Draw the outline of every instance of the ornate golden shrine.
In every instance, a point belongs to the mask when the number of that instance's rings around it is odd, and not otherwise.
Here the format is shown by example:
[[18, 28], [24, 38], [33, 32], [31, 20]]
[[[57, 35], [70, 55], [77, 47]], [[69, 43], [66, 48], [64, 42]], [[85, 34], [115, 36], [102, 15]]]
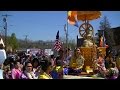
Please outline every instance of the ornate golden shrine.
[[93, 47], [80, 47], [81, 52], [83, 56], [85, 59], [84, 65], [83, 69], [85, 70], [86, 66], [90, 66], [92, 69], [95, 58], [97, 58], [97, 52], [98, 54], [100, 50], [104, 57], [106, 54], [106, 48], [104, 47], [98, 47], [95, 51], [95, 48]]
[[[85, 67], [88, 66], [92, 67], [95, 59], [97, 59], [97, 55], [99, 52], [100, 50], [104, 57], [106, 54], [106, 47], [98, 47], [96, 48], [95, 44], [94, 35], [94, 31], [93, 27], [89, 22], [89, 21], [94, 20], [100, 18], [101, 14], [101, 12], [99, 11], [69, 11], [68, 14], [68, 19], [71, 25], [72, 23], [72, 25], [76, 22], [76, 18], [78, 21], [83, 21], [83, 24], [80, 25], [79, 30], [80, 36], [84, 38], [87, 43], [84, 44], [87, 44], [82, 46], [84, 47], [80, 47], [82, 54], [85, 59], [84, 65], [83, 69], [87, 68]], [[90, 42], [89, 38], [91, 38], [91, 41], [93, 42]], [[91, 32], [93, 33], [88, 33]], [[91, 43], [88, 43], [89, 42]]]

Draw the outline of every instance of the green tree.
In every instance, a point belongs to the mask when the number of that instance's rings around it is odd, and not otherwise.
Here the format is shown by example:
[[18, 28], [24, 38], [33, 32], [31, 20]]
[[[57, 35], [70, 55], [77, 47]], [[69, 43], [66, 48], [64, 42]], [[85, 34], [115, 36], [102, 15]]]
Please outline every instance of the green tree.
[[111, 27], [110, 23], [106, 15], [105, 17], [104, 15], [103, 20], [100, 21], [100, 27], [99, 25], [100, 30], [104, 30], [112, 28]]
[[18, 43], [15, 33], [12, 33], [10, 38], [10, 42], [9, 43], [13, 50], [14, 52], [17, 48], [18, 49], [19, 46]]
[[[105, 43], [107, 43], [110, 47], [111, 49], [114, 44], [114, 40], [113, 36], [114, 38], [113, 32], [112, 32], [110, 23], [106, 15], [105, 17], [104, 15], [103, 20], [100, 21], [100, 27], [99, 25], [100, 30], [98, 30], [98, 40], [100, 40], [100, 37], [103, 36], [105, 40], [104, 39]], [[111, 42], [112, 42], [112, 43], [111, 44]]]

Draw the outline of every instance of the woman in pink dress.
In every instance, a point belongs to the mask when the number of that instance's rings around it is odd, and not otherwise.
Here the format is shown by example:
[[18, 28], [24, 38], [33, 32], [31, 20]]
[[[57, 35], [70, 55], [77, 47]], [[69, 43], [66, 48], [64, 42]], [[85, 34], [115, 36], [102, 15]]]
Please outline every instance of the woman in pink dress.
[[16, 61], [14, 64], [15, 66], [12, 70], [12, 79], [20, 79], [22, 71], [21, 70], [21, 66], [20, 62]]

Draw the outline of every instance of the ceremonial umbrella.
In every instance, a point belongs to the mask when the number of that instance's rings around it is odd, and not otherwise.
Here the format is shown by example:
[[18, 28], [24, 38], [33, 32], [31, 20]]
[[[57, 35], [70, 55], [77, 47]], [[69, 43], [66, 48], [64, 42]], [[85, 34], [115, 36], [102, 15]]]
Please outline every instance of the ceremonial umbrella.
[[68, 11], [68, 19], [73, 21], [76, 20], [80, 21], [81, 19], [81, 21], [92, 20], [100, 18], [101, 14], [101, 12], [99, 11]]

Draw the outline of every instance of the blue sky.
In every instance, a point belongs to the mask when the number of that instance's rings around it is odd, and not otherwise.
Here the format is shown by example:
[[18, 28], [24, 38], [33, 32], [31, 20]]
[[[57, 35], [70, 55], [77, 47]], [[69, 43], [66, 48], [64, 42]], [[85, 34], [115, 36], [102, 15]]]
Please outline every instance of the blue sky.
[[[60, 37], [65, 37], [64, 26], [67, 22], [67, 11], [0, 11], [0, 22], [0, 26], [3, 26], [2, 18], [4, 18], [1, 15], [6, 14], [13, 15], [7, 18], [8, 22], [8, 35], [11, 35], [11, 33], [15, 33], [17, 38], [24, 39], [25, 39], [25, 35], [28, 35], [28, 39], [33, 40], [55, 40], [57, 31], [59, 30], [60, 32]], [[111, 27], [116, 27], [120, 26], [120, 11], [102, 11], [102, 15], [101, 18], [94, 20], [90, 21], [90, 23], [94, 28], [95, 34], [99, 28], [100, 22], [103, 18], [105, 16], [107, 16], [108, 19], [111, 24]], [[79, 35], [79, 31], [77, 27], [70, 25], [68, 25], [68, 29], [69, 39], [76, 39], [76, 36]], [[80, 26], [82, 23], [80, 20], [79, 22]], [[1, 30], [4, 28], [0, 27], [0, 31]]]

